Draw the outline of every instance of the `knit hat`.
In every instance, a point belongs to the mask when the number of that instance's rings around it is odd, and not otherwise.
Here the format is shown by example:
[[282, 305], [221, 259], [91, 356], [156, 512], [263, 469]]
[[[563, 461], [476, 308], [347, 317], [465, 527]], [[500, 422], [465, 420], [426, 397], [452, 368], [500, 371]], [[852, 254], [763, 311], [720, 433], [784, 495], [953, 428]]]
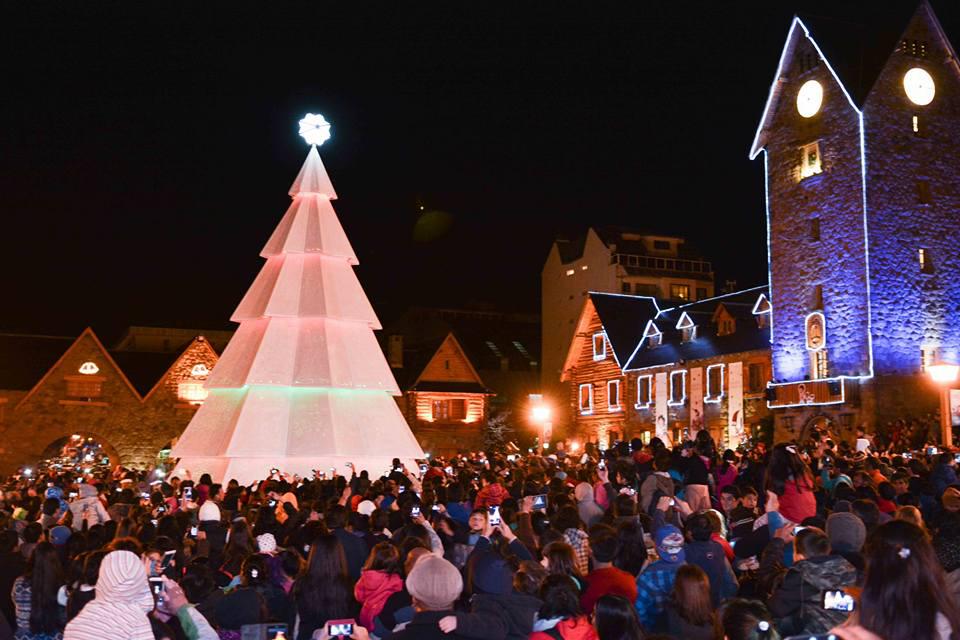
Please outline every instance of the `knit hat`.
[[954, 487], [948, 487], [944, 492], [941, 498], [944, 507], [947, 511], [954, 512], [960, 511], [960, 490]]
[[217, 504], [210, 500], [206, 500], [199, 510], [199, 521], [203, 522], [208, 521], [214, 521], [219, 522], [221, 519], [221, 515], [220, 510]]
[[366, 516], [370, 516], [376, 508], [376, 504], [369, 500], [363, 500], [358, 504], [357, 508], [357, 512], [362, 515]]
[[406, 579], [407, 590], [423, 607], [429, 610], [440, 611], [451, 609], [454, 602], [460, 597], [463, 587], [463, 583], [461, 575], [454, 565], [441, 557], [433, 555], [429, 555], [421, 558], [415, 565]]
[[678, 528], [672, 525], [664, 525], [656, 531], [655, 538], [656, 547], [661, 559], [671, 563], [685, 563], [685, 555], [684, 546], [685, 542], [683, 534]]
[[838, 512], [830, 515], [826, 522], [826, 532], [833, 550], [844, 552], [859, 552], [863, 547], [867, 534], [865, 525], [856, 514], [845, 512]]
[[277, 544], [274, 535], [270, 533], [265, 533], [256, 537], [258, 548], [261, 553], [272, 555], [277, 551]]
[[49, 538], [51, 543], [56, 546], [62, 546], [66, 544], [71, 535], [71, 529], [65, 526], [60, 525], [50, 529], [49, 534]]

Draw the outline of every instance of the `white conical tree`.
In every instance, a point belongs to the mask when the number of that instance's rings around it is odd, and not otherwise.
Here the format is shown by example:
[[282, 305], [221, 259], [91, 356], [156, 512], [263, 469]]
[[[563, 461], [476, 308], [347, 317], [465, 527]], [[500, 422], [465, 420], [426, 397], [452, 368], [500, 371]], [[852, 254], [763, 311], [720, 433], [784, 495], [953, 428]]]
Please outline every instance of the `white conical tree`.
[[[330, 202], [337, 197], [315, 146], [326, 139], [314, 129], [308, 156], [290, 191], [293, 202], [261, 253], [267, 261], [231, 318], [240, 325], [205, 384], [210, 393], [171, 452], [181, 469], [209, 473], [220, 481], [234, 478], [245, 483], [266, 477], [272, 467], [310, 478], [314, 469], [344, 471], [346, 461], [376, 473], [387, 470], [394, 456], [409, 462], [424, 455], [392, 396], [401, 394], [372, 330], [382, 328], [351, 266], [359, 263]], [[309, 116], [300, 124], [315, 124], [317, 116]]]

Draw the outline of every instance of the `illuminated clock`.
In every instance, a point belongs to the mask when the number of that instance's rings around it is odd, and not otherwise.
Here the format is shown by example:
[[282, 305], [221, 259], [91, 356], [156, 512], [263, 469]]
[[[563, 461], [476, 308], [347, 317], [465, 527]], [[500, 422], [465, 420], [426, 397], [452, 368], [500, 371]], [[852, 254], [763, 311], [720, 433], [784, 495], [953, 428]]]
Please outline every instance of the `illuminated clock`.
[[823, 100], [823, 87], [817, 80], [809, 80], [802, 85], [797, 95], [797, 109], [800, 115], [805, 118], [809, 118], [817, 114], [821, 107]]
[[922, 106], [930, 104], [935, 95], [935, 84], [933, 79], [929, 73], [924, 69], [915, 67], [907, 71], [903, 78], [903, 84], [905, 92], [909, 100], [915, 104]]

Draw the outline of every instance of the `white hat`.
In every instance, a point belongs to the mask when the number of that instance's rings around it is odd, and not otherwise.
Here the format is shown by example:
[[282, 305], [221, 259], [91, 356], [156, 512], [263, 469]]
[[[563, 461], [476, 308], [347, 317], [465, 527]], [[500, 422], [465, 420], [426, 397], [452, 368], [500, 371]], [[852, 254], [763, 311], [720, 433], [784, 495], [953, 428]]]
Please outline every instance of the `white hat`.
[[358, 504], [357, 511], [360, 515], [370, 516], [376, 508], [376, 504], [369, 500], [363, 500]]
[[207, 500], [200, 506], [198, 518], [200, 522], [209, 521], [215, 521], [219, 522], [221, 519], [221, 515], [220, 510], [217, 504], [211, 500]]
[[265, 533], [256, 537], [259, 551], [266, 554], [274, 554], [277, 549], [277, 544], [274, 535], [270, 533]]

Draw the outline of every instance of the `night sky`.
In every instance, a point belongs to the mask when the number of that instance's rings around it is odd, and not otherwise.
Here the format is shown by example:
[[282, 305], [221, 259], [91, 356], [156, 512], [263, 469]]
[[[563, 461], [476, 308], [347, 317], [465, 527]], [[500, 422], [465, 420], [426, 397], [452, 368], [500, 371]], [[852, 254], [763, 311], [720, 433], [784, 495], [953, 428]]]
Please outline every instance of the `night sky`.
[[[577, 234], [590, 225], [614, 224], [685, 235], [715, 263], [719, 286], [730, 277], [744, 287], [765, 282], [766, 266], [762, 163], [746, 157], [791, 19], [797, 10], [849, 16], [887, 2], [636, 2], [618, 4], [498, 2], [329, 3], [29, 3], [4, 11], [0, 31], [4, 91], [0, 106], [0, 235], [0, 330], [73, 335], [89, 324], [110, 340], [129, 324], [221, 329], [264, 261], [257, 255], [290, 202], [286, 192], [307, 152], [296, 123], [308, 111], [323, 113], [333, 124], [333, 137], [320, 151], [340, 198], [334, 205], [359, 257], [358, 277], [385, 322], [411, 304], [446, 306], [487, 304], [503, 310], [539, 311], [539, 273], [555, 236]], [[948, 33], [960, 33], [956, 3], [933, 3]]]

